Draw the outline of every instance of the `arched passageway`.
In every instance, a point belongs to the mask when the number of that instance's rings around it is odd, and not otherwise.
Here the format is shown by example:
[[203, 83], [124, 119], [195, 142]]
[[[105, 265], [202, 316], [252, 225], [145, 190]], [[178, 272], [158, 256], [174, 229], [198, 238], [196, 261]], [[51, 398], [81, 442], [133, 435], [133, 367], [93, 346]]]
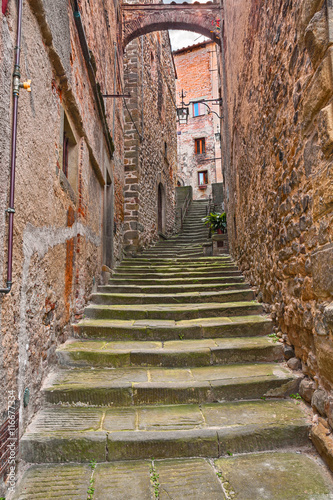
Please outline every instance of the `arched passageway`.
[[123, 19], [122, 32], [123, 48], [135, 38], [142, 35], [155, 31], [161, 31], [170, 29], [175, 30], [195, 31], [220, 44], [220, 32], [222, 24], [220, 5], [209, 2], [205, 4], [191, 4], [122, 4], [122, 11]]

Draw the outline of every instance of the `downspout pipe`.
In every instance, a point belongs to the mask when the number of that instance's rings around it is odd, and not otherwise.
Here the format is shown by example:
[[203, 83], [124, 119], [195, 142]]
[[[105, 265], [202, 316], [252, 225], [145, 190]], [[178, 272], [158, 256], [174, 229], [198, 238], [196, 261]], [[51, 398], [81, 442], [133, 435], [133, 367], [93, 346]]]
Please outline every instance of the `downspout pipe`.
[[14, 206], [15, 182], [16, 156], [17, 134], [17, 125], [18, 103], [20, 84], [20, 64], [21, 42], [22, 16], [23, 4], [23, 0], [18, 0], [17, 23], [17, 34], [15, 52], [15, 56], [13, 76], [13, 102], [12, 125], [11, 148], [11, 160], [10, 183], [9, 208], [5, 210], [8, 214], [8, 245], [7, 278], [7, 286], [4, 288], [0, 288], [0, 293], [8, 294], [11, 290], [12, 286], [12, 272], [13, 250], [13, 238], [14, 216], [15, 211]]

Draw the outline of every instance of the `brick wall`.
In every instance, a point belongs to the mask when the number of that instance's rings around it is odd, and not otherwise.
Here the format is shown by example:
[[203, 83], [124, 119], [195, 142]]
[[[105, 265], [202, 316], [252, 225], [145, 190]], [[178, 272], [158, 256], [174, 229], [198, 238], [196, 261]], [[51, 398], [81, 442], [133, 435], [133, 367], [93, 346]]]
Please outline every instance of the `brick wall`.
[[175, 76], [169, 38], [166, 32], [146, 35], [132, 41], [126, 48], [124, 59], [125, 69], [126, 93], [131, 93], [131, 98], [127, 100], [127, 109], [125, 109], [125, 193], [125, 210], [124, 214], [125, 228], [125, 249], [136, 251], [148, 246], [158, 239], [158, 187], [160, 183], [163, 187], [165, 208], [163, 233], [170, 235], [174, 229], [175, 209], [174, 189], [176, 181], [177, 150], [176, 141]]
[[[221, 153], [220, 144], [215, 141], [215, 133], [220, 125], [218, 117], [212, 113], [208, 115], [208, 109], [205, 105], [201, 105], [204, 114], [194, 117], [192, 103], [189, 107], [190, 114], [187, 124], [178, 124], [177, 130], [178, 148], [178, 179], [182, 185], [191, 185], [193, 189], [193, 199], [208, 198], [212, 192], [211, 184], [221, 180], [222, 176], [221, 167]], [[217, 46], [211, 42], [205, 42], [194, 46], [176, 51], [174, 55], [177, 74], [176, 84], [177, 88], [177, 105], [180, 106], [181, 100], [180, 95], [183, 90], [186, 95], [184, 99], [185, 103], [194, 102], [201, 98], [210, 99], [219, 97], [219, 75], [217, 61], [219, 59]], [[195, 140], [199, 138], [205, 138], [206, 152], [202, 154], [195, 154]], [[199, 190], [198, 172], [207, 171], [208, 175], [207, 187]], [[219, 114], [219, 106], [208, 103], [211, 108]]]

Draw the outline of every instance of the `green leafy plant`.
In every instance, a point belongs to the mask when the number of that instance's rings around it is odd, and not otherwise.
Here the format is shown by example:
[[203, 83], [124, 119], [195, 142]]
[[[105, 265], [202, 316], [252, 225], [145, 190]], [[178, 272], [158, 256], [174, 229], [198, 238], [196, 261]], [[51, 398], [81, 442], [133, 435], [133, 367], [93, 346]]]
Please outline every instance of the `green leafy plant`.
[[278, 342], [279, 341], [279, 337], [274, 333], [270, 334], [267, 336], [270, 337], [274, 342]]
[[295, 393], [297, 394], [290, 394], [290, 397], [293, 399], [298, 400], [302, 399], [299, 393]]
[[227, 227], [226, 214], [227, 213], [223, 212], [221, 213], [211, 213], [202, 219], [203, 223], [209, 226], [212, 233], [216, 233], [220, 229], [223, 234], [227, 232]]
[[92, 460], [89, 462], [92, 470], [92, 474], [89, 482], [89, 486], [87, 492], [87, 500], [93, 500], [94, 492], [95, 491], [94, 484], [95, 481], [93, 477], [94, 473], [94, 471], [97, 465], [96, 460]]
[[159, 479], [159, 475], [156, 470], [154, 462], [154, 460], [152, 457], [152, 461], [150, 469], [150, 475], [151, 481], [153, 485], [154, 491], [154, 496], [156, 500], [158, 500], [159, 496], [159, 490], [160, 484], [158, 480]]

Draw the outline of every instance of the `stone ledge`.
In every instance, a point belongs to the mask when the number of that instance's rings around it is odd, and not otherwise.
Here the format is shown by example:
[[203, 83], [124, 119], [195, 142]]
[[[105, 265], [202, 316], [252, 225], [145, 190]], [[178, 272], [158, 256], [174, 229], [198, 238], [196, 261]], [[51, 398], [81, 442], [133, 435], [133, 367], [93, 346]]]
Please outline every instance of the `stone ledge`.
[[333, 470], [333, 437], [331, 432], [320, 420], [319, 423], [313, 426], [311, 430], [310, 437], [314, 445], [319, 453], [325, 461], [329, 467], [332, 472]]

